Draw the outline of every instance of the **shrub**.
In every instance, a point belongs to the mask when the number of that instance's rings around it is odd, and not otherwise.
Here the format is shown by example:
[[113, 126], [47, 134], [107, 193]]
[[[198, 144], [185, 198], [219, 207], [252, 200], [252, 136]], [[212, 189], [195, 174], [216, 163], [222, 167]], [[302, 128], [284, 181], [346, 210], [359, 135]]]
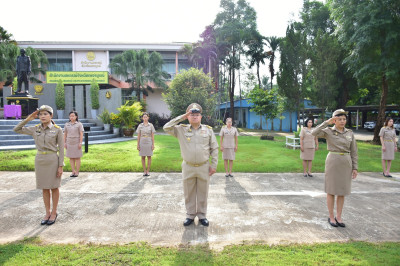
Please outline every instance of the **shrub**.
[[110, 122], [114, 127], [119, 128], [121, 127], [122, 121], [119, 113], [117, 114], [111, 113], [110, 116]]
[[63, 83], [61, 79], [60, 79], [56, 87], [56, 105], [57, 109], [62, 110], [66, 109], [65, 108], [65, 91]]
[[149, 113], [149, 122], [152, 123], [156, 130], [157, 129], [163, 127], [167, 122], [171, 120], [171, 117], [169, 116], [164, 115], [164, 113], [161, 117], [159, 114], [155, 113]]
[[91, 84], [90, 92], [91, 100], [92, 109], [98, 109], [99, 107], [99, 86], [97, 82], [93, 79], [92, 83]]
[[140, 103], [141, 102], [136, 102], [131, 105], [128, 104], [128, 102], [121, 106], [122, 107], [117, 108], [119, 112], [120, 111], [119, 115], [123, 124], [125, 128], [129, 129], [133, 129], [140, 121], [140, 117], [142, 113], [142, 107]]
[[98, 120], [99, 118], [103, 123], [104, 124], [110, 124], [110, 121], [111, 119], [109, 111], [105, 108], [104, 108], [103, 112], [98, 116]]

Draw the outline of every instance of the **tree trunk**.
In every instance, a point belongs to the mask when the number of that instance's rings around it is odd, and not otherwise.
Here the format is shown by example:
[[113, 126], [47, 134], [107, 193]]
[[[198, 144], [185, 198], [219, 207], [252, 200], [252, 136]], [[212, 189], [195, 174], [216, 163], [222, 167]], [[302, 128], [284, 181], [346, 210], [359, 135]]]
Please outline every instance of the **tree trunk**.
[[380, 144], [380, 139], [379, 134], [380, 130], [384, 123], [385, 118], [386, 104], [387, 97], [388, 91], [388, 84], [385, 73], [382, 76], [382, 91], [377, 121], [374, 133], [373, 143], [376, 144]]
[[257, 64], [257, 75], [259, 88], [261, 89], [261, 82], [260, 78], [259, 67], [260, 67], [258, 61]]
[[[282, 132], [282, 119], [280, 118], [280, 119], [279, 131]], [[281, 118], [282, 117], [282, 113], [280, 113], [280, 116]]]
[[230, 72], [231, 78], [230, 83], [231, 83], [229, 87], [230, 106], [230, 117], [231, 117], [233, 122], [235, 121], [234, 106], [234, 85], [235, 73], [234, 69], [231, 69]]
[[272, 118], [271, 121], [271, 130], [274, 131], [274, 122]]
[[292, 123], [292, 113], [290, 110], [289, 114], [290, 128], [290, 132], [293, 132]]

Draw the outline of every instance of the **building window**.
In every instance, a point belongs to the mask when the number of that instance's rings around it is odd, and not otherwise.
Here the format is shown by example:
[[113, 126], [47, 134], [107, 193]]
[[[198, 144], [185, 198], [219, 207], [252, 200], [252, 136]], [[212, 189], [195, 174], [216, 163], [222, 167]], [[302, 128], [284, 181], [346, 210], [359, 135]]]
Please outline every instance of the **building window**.
[[49, 63], [47, 70], [50, 71], [71, 71], [73, 70], [72, 61], [72, 51], [43, 51], [45, 52], [48, 59]]

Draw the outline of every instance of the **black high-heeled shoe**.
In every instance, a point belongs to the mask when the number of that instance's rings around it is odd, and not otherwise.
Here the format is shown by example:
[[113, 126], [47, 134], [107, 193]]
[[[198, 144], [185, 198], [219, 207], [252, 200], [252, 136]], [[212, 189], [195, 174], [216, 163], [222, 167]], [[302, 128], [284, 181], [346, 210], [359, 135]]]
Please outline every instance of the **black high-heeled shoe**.
[[56, 216], [54, 220], [49, 220], [47, 221], [47, 225], [51, 225], [55, 223], [58, 215], [57, 213]]
[[44, 219], [41, 221], [41, 225], [46, 225], [48, 222], [51, 215], [47, 218], [49, 219]]

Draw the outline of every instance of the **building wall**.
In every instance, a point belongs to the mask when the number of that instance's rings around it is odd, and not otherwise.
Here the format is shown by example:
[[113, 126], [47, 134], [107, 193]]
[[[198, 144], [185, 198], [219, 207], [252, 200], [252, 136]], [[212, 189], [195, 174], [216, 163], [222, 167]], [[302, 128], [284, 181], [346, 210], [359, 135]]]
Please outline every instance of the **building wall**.
[[[292, 117], [292, 131], [295, 131], [297, 128], [297, 117], [296, 112], [284, 112], [283, 115], [285, 117], [282, 121], [282, 131], [289, 132], [290, 132], [290, 114]], [[254, 126], [256, 122], [259, 126], [260, 120], [260, 116], [253, 112], [249, 111], [248, 114], [248, 121], [251, 121], [247, 124], [247, 128], [253, 129], [255, 128]], [[274, 121], [274, 130], [277, 131], [279, 130], [280, 122], [280, 118], [276, 118], [272, 121]], [[267, 124], [265, 118], [263, 118], [262, 121], [262, 127], [265, 131], [267, 128]], [[271, 120], [268, 120], [268, 130], [272, 130]]]
[[153, 113], [157, 113], [160, 115], [170, 116], [171, 112], [168, 108], [167, 104], [163, 101], [162, 94], [163, 90], [161, 89], [154, 90], [154, 93], [150, 92], [149, 91], [149, 95], [146, 98], [147, 108], [147, 112]]

